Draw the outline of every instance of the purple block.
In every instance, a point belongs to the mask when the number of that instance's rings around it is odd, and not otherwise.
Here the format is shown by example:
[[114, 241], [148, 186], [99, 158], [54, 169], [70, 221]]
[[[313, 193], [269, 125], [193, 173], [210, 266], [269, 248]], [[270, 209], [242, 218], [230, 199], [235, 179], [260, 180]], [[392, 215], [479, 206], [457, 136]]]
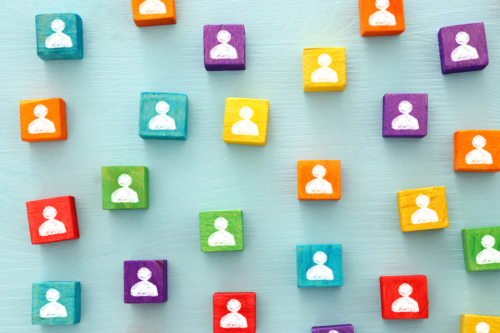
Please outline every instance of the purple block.
[[312, 333], [329, 333], [332, 331], [340, 333], [354, 333], [354, 329], [352, 325], [350, 324], [346, 324], [344, 325], [325, 326], [317, 327], [313, 327], [312, 329]]
[[474, 23], [444, 27], [440, 29], [438, 36], [440, 51], [442, 73], [446, 74], [482, 70], [487, 66], [489, 62], [487, 44], [484, 23]]
[[204, 60], [206, 71], [242, 70], [246, 70], [245, 33], [244, 25], [204, 25]]
[[427, 135], [428, 115], [428, 94], [386, 94], [383, 99], [383, 137], [408, 138], [421, 138]]
[[168, 297], [167, 285], [167, 260], [146, 260], [142, 261], [124, 261], [124, 303], [159, 303], [166, 302]]

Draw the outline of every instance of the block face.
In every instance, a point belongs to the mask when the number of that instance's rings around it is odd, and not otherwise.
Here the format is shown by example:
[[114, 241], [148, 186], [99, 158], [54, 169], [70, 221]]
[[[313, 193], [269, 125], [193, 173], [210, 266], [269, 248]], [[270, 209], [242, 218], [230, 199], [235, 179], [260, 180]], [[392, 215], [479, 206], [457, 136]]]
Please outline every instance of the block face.
[[81, 301], [81, 289], [80, 282], [38, 282], [32, 284], [32, 325], [68, 325], [80, 323]]
[[423, 275], [414, 275], [410, 276], [380, 276], [381, 303], [382, 307], [382, 319], [428, 319], [428, 308], [429, 304], [428, 299], [427, 278]]
[[204, 63], [207, 71], [241, 70], [246, 70], [246, 64], [245, 31], [244, 25], [238, 25], [204, 25]]
[[188, 105], [188, 98], [186, 94], [166, 93], [141, 93], [139, 130], [139, 136], [145, 139], [157, 139], [180, 140], [187, 140]]
[[149, 183], [148, 168], [143, 166], [112, 166], [110, 167], [102, 167], [102, 180], [103, 210], [134, 209], [145, 209], [149, 208]]
[[133, 19], [136, 26], [141, 27], [176, 24], [175, 0], [132, 0]]
[[447, 228], [449, 225], [445, 187], [436, 187], [398, 191], [397, 198], [401, 231], [406, 232], [436, 229]]
[[231, 251], [244, 250], [243, 218], [243, 214], [241, 210], [227, 210], [225, 211], [215, 211], [201, 212], [199, 213], [200, 225], [200, 235], [201, 251], [206, 252]]
[[405, 29], [405, 24], [403, 0], [359, 0], [360, 26], [361, 36], [366, 37], [396, 35], [403, 33]]
[[472, 71], [483, 70], [488, 65], [489, 61], [486, 36], [484, 23], [473, 23], [440, 28], [438, 35], [440, 53], [442, 74], [447, 74]]
[[36, 16], [37, 52], [39, 57], [44, 60], [82, 59], [83, 59], [83, 31], [82, 20], [80, 16], [76, 14], [66, 13], [59, 13], [57, 14], [42, 14]]
[[427, 135], [428, 119], [428, 94], [386, 94], [383, 99], [383, 137], [406, 138], [421, 138]]
[[341, 164], [339, 160], [302, 160], [297, 162], [298, 182], [298, 200], [341, 200]]
[[475, 228], [462, 230], [462, 237], [464, 253], [465, 266], [467, 271], [479, 271], [496, 270], [500, 269], [500, 226], [494, 226], [496, 227]]
[[21, 140], [28, 142], [67, 140], [66, 104], [61, 98], [53, 98], [52, 99], [26, 100], [20, 102], [20, 114], [21, 136]]
[[312, 329], [312, 333], [329, 333], [333, 331], [333, 332], [342, 333], [354, 333], [354, 327], [350, 324], [346, 324], [344, 325], [337, 325], [329, 326], [313, 327]]
[[496, 172], [500, 171], [500, 130], [461, 130], [454, 133], [454, 171], [459, 172]]
[[307, 48], [303, 50], [303, 78], [304, 92], [325, 91], [341, 91], [345, 90], [347, 81], [346, 62], [346, 48], [342, 47], [337, 48]]
[[124, 261], [124, 303], [160, 303], [167, 302], [168, 296], [168, 279], [167, 260], [144, 260], [140, 261]]
[[252, 145], [265, 146], [267, 141], [267, 134], [269, 111], [269, 100], [237, 98], [227, 98], [226, 102], [223, 132], [223, 142], [230, 144]]
[[461, 317], [460, 329], [460, 333], [495, 333], [500, 332], [500, 317], [486, 316], [474, 315], [466, 314], [462, 314]]
[[297, 257], [297, 287], [336, 287], [343, 286], [342, 244], [325, 244], [321, 245], [296, 245]]
[[232, 332], [239, 333], [256, 333], [256, 294], [251, 292], [246, 292], [244, 293], [215, 293], [213, 296], [213, 329], [214, 333]]

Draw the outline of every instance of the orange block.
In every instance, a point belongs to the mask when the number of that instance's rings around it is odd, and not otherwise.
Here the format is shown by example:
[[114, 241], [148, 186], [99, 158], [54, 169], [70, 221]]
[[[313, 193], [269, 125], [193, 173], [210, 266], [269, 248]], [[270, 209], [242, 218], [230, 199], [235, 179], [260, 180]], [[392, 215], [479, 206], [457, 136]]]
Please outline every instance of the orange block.
[[20, 102], [21, 140], [29, 142], [67, 140], [66, 106], [65, 102], [59, 98], [54, 98], [52, 99], [28, 100]]
[[337, 200], [341, 199], [341, 165], [339, 160], [302, 160], [297, 163], [298, 179], [298, 200]]
[[164, 25], [176, 24], [175, 0], [132, 0], [133, 19], [137, 27], [142, 27]]
[[457, 172], [500, 172], [500, 130], [461, 130], [454, 133], [454, 170]]
[[404, 15], [403, 0], [359, 0], [360, 25], [361, 31], [361, 36], [366, 37], [396, 35], [403, 33], [405, 29], [405, 22]]

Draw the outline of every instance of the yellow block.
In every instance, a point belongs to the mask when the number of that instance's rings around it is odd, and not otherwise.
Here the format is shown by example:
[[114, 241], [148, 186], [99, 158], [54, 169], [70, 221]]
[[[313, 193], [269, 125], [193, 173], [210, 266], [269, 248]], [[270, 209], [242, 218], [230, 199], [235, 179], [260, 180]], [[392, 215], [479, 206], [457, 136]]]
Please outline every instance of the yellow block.
[[223, 141], [229, 144], [253, 145], [266, 146], [269, 109], [269, 100], [236, 98], [227, 98], [226, 102], [223, 135]]
[[486, 316], [472, 315], [466, 314], [462, 314], [461, 317], [460, 329], [460, 333], [500, 333], [500, 317]]
[[342, 47], [343, 48], [308, 48], [303, 50], [303, 74], [304, 92], [323, 91], [345, 91], [347, 78], [346, 69], [346, 48]]
[[445, 187], [435, 187], [419, 189], [399, 191], [397, 194], [397, 198], [401, 231], [404, 232], [447, 228], [449, 225]]

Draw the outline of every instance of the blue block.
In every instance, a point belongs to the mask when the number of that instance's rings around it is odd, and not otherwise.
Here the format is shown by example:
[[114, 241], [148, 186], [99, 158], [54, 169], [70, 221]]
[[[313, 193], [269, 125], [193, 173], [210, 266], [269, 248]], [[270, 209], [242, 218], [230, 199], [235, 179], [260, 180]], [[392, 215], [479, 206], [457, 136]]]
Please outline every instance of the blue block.
[[297, 257], [297, 287], [338, 287], [343, 285], [342, 250], [342, 244], [327, 244], [323, 245], [296, 245]]
[[32, 324], [37, 325], [68, 325], [80, 323], [81, 302], [81, 289], [80, 282], [39, 282], [33, 283], [32, 292]]
[[83, 59], [83, 33], [82, 20], [80, 16], [76, 14], [66, 13], [58, 14], [42, 14], [36, 16], [37, 50], [38, 56], [44, 60], [82, 59]]
[[139, 132], [139, 136], [144, 139], [187, 140], [187, 135], [188, 103], [188, 98], [186, 94], [168, 93], [141, 93]]

